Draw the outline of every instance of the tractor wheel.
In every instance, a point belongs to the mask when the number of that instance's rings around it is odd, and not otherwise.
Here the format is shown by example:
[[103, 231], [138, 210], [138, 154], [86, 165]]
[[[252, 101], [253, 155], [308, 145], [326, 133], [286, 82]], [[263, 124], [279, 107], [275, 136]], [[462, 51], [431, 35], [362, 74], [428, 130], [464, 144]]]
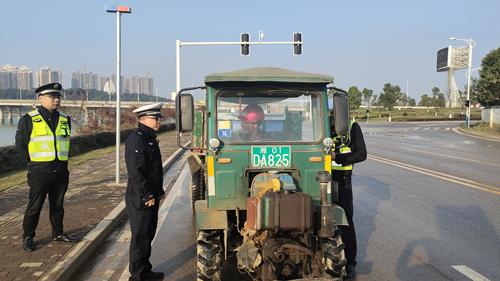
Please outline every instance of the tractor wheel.
[[204, 200], [205, 198], [205, 180], [204, 171], [205, 170], [201, 169], [194, 173], [193, 173], [191, 177], [190, 188], [191, 206], [194, 213], [195, 210], [195, 202], [199, 200]]
[[222, 254], [220, 232], [216, 230], [214, 231], [209, 231], [202, 230], [198, 231], [197, 248], [197, 281], [216, 281], [220, 280], [221, 276], [221, 252]]
[[341, 231], [337, 229], [334, 236], [330, 238], [321, 238], [321, 246], [323, 253], [323, 270], [325, 278], [343, 278], [345, 275], [345, 267], [347, 263], [344, 252], [345, 244], [344, 244], [340, 235]]

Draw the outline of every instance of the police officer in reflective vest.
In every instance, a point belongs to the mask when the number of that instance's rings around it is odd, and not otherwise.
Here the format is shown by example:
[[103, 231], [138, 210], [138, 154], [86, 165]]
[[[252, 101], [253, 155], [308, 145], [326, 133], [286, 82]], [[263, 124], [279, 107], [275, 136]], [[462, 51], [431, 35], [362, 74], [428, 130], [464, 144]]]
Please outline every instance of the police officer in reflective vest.
[[162, 115], [161, 110], [162, 102], [137, 108], [133, 112], [138, 114], [139, 123], [137, 128], [128, 138], [125, 144], [125, 158], [129, 178], [125, 197], [125, 201], [130, 223], [131, 235], [129, 258], [129, 269], [131, 276], [129, 280], [139, 281], [150, 279], [161, 279], [165, 276], [163, 272], [152, 272], [152, 265], [149, 260], [151, 255], [152, 243], [156, 233], [160, 201], [166, 197], [163, 188], [163, 169], [161, 155], [156, 137], [156, 131], [160, 128]]
[[68, 186], [69, 175], [68, 166], [68, 160], [71, 126], [70, 117], [56, 110], [60, 107], [62, 86], [58, 83], [51, 83], [35, 89], [42, 106], [37, 106], [37, 110], [31, 111], [19, 120], [16, 136], [16, 147], [22, 158], [28, 161], [28, 170], [29, 200], [23, 222], [23, 249], [27, 251], [35, 251], [35, 244], [33, 240], [43, 204], [48, 194], [49, 200], [49, 210], [53, 241], [60, 242], [78, 242], [78, 239], [69, 236], [63, 232], [63, 219], [64, 215], [63, 202]]
[[[347, 139], [342, 142], [341, 136], [335, 135], [333, 118], [331, 116], [330, 121], [330, 125], [335, 148], [332, 153], [332, 180], [338, 182], [339, 192], [338, 202], [333, 202], [343, 208], [346, 214], [349, 226], [338, 226], [342, 231], [341, 237], [345, 245], [345, 254], [347, 261], [346, 273], [348, 278], [354, 277], [355, 273], [357, 245], [355, 230], [353, 220], [353, 199], [351, 177], [354, 164], [364, 161], [367, 156], [367, 152], [362, 132], [360, 127], [356, 122], [351, 122], [350, 141]], [[338, 147], [347, 143], [350, 144], [346, 147], [340, 148]]]

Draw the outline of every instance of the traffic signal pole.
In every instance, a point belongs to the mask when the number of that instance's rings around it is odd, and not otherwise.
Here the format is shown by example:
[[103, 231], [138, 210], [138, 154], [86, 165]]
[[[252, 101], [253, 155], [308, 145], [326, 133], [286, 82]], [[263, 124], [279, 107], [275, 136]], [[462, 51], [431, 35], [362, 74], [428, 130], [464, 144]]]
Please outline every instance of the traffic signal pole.
[[180, 90], [180, 47], [184, 46], [205, 45], [241, 45], [241, 55], [249, 55], [249, 51], [250, 45], [274, 45], [278, 44], [289, 45], [293, 45], [293, 55], [302, 55], [302, 33], [293, 33], [294, 42], [260, 42], [264, 37], [264, 33], [261, 31], [259, 31], [259, 42], [250, 42], [249, 33], [242, 33], [241, 36], [242, 41], [238, 42], [181, 42], [180, 40], [176, 40], [176, 89], [177, 95]]

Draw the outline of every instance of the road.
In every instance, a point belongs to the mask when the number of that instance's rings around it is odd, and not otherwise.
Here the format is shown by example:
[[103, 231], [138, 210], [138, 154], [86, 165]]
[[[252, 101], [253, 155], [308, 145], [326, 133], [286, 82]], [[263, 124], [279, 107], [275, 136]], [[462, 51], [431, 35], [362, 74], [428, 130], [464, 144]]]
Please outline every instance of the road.
[[[500, 208], [498, 203], [500, 198], [500, 143], [459, 134], [452, 130], [459, 122], [432, 122], [426, 123], [387, 123], [361, 124], [369, 155], [367, 161], [355, 165], [353, 183], [355, 221], [358, 240], [357, 277], [352, 280], [500, 280], [500, 250]], [[166, 272], [165, 280], [196, 280], [196, 242], [194, 218], [190, 208], [188, 187], [190, 174], [184, 159], [180, 161], [166, 174], [165, 181], [168, 195], [161, 208], [159, 232], [153, 244], [152, 262], [155, 270]], [[130, 234], [125, 221], [73, 280], [127, 280], [128, 246], [127, 238]], [[250, 280], [236, 272], [224, 272], [225, 280]]]

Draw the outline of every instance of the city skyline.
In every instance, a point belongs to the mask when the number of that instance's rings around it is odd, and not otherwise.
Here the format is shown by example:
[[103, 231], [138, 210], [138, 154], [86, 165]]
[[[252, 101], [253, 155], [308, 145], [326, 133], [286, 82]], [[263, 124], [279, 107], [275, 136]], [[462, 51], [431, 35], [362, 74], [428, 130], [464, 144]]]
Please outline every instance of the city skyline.
[[[33, 79], [33, 69], [24, 65], [20, 67], [13, 66], [7, 63], [5, 66], [0, 66], [0, 90], [10, 89], [33, 90], [42, 85], [50, 83], [61, 83], [64, 88], [95, 89], [103, 91], [107, 81], [111, 80], [113, 84], [112, 90], [116, 84], [116, 74], [111, 75], [111, 77], [104, 75], [100, 77], [98, 74], [93, 72], [85, 73], [78, 71], [71, 73], [71, 86], [67, 87], [62, 82], [62, 71], [48, 67], [41, 68], [36, 70], [36, 80]], [[149, 95], [154, 95], [154, 78], [148, 76], [144, 77], [140, 77], [136, 75], [129, 77], [122, 76], [122, 93], [137, 93]], [[29, 82], [31, 86], [27, 86]]]
[[[116, 72], [116, 15], [104, 11], [104, 5], [130, 6], [133, 13], [121, 15], [122, 76], [130, 77], [136, 75], [154, 77], [158, 95], [169, 98], [176, 87], [176, 40], [183, 42], [239, 42], [241, 33], [250, 33], [250, 42], [292, 42], [293, 32], [303, 33], [303, 55], [294, 57], [291, 45], [250, 45], [250, 56], [240, 56], [240, 45], [216, 46], [184, 46], [180, 48], [181, 68], [181, 87], [203, 86], [205, 75], [254, 67], [276, 67], [333, 76], [335, 86], [347, 90], [352, 86], [374, 90], [373, 95], [380, 95], [385, 84], [399, 85], [402, 91], [418, 101], [423, 94], [430, 95], [435, 86], [444, 94], [447, 90], [448, 75], [436, 72], [437, 51], [448, 46], [467, 46], [465, 41], [449, 41], [450, 37], [474, 40], [477, 44], [473, 49], [471, 69], [479, 68], [482, 60], [488, 53], [500, 47], [500, 41], [493, 31], [500, 29], [500, 22], [495, 20], [500, 1], [485, 0], [472, 3], [464, 0], [446, 1], [398, 1], [392, 0], [347, 2], [323, 0], [306, 3], [302, 1], [253, 1], [242, 6], [231, 0], [175, 2], [154, 0], [145, 2], [126, 0], [114, 3], [93, 1], [81, 2], [25, 0], [5, 2], [0, 11], [0, 16], [6, 22], [16, 23], [0, 30], [0, 36], [6, 40], [0, 47], [0, 65], [30, 66], [37, 69], [49, 66], [62, 71], [64, 88], [71, 84], [69, 73], [76, 71], [84, 72], [85, 64], [87, 71], [109, 76]], [[462, 91], [467, 81], [465, 69], [454, 72], [458, 89]], [[34, 26], [48, 21], [56, 27], [52, 30], [42, 31]], [[40, 15], [58, 15], [52, 19], [40, 19]], [[200, 91], [194, 91], [195, 98], [203, 98]], [[471, 76], [476, 79], [479, 73], [476, 69]], [[259, 30], [266, 35], [259, 39]]]

